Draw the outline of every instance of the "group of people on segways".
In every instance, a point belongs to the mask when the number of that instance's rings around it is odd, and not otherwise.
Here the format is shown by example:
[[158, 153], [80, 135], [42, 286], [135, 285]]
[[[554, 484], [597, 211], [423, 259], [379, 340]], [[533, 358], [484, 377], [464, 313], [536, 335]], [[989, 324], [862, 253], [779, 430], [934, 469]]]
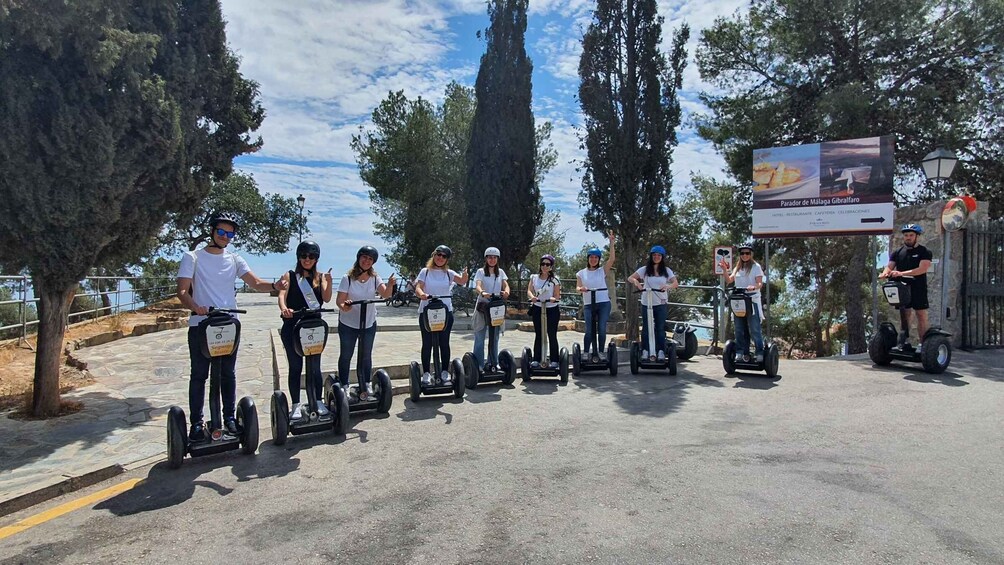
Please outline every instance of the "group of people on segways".
[[[896, 330], [891, 322], [883, 322], [870, 340], [868, 347], [869, 356], [876, 365], [887, 365], [894, 360], [920, 363], [928, 373], [942, 373], [948, 368], [952, 353], [950, 335], [939, 327], [931, 327], [928, 318], [929, 305], [927, 287], [927, 273], [933, 261], [933, 253], [918, 241], [924, 230], [918, 223], [908, 223], [901, 228], [903, 243], [901, 247], [890, 253], [889, 260], [879, 277], [888, 281], [883, 284], [883, 294], [889, 303], [900, 312], [900, 332]], [[912, 315], [916, 315], [919, 343], [915, 348], [910, 341], [910, 326]]]

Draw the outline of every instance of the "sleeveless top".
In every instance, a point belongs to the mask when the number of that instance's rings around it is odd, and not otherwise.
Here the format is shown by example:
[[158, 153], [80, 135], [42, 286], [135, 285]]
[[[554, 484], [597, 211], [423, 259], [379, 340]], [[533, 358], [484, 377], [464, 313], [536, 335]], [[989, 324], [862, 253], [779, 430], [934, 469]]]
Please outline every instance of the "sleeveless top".
[[[297, 277], [294, 270], [288, 271], [290, 281], [290, 285], [287, 291], [286, 300], [286, 307], [294, 311], [308, 307], [306, 301], [297, 283]], [[322, 295], [322, 285], [315, 287], [311, 287], [318, 302], [323, 304]], [[293, 320], [297, 318], [295, 314]]]

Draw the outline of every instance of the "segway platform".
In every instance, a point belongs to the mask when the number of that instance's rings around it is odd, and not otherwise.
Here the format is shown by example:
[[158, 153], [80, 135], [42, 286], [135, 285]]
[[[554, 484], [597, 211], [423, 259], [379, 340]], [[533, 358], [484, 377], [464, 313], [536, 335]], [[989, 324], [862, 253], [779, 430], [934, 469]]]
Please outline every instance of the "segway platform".
[[528, 347], [524, 347], [521, 359], [521, 369], [522, 377], [524, 381], [539, 377], [557, 377], [561, 383], [568, 383], [568, 369], [569, 361], [567, 348], [562, 347], [559, 351], [558, 367], [554, 368], [549, 366], [551, 360], [547, 360], [548, 366], [541, 365], [534, 368], [532, 363], [533, 355], [532, 350]]
[[618, 368], [617, 359], [617, 350], [613, 341], [610, 341], [608, 345], [606, 359], [601, 358], [597, 353], [589, 357], [583, 357], [581, 350], [581, 346], [577, 343], [573, 344], [572, 357], [573, 374], [578, 377], [581, 372], [590, 371], [600, 371], [607, 370], [611, 376], [616, 376]]
[[353, 413], [373, 410], [378, 413], [385, 414], [389, 413], [393, 400], [393, 390], [390, 377], [385, 370], [379, 369], [373, 374], [374, 394], [365, 400], [359, 399], [358, 392], [358, 384], [349, 385], [350, 393], [348, 399], [348, 404], [349, 412]]
[[516, 375], [516, 363], [512, 354], [507, 350], [502, 350], [499, 354], [499, 366], [490, 368], [486, 371], [484, 367], [478, 367], [472, 352], [465, 353], [462, 359], [462, 363], [467, 380], [466, 387], [474, 390], [481, 384], [492, 382], [500, 382], [505, 385], [510, 385], [514, 382]]
[[664, 352], [665, 360], [660, 360], [651, 356], [647, 357], [642, 357], [642, 351], [639, 342], [632, 342], [630, 351], [631, 373], [637, 375], [641, 370], [654, 371], [668, 371], [669, 376], [675, 376], [677, 372], [678, 345], [676, 341], [671, 339], [667, 339]]
[[422, 371], [418, 362], [412, 361], [410, 365], [410, 397], [413, 402], [417, 402], [421, 396], [453, 394], [455, 398], [463, 398], [466, 390], [466, 379], [460, 359], [454, 359], [452, 363], [452, 383], [444, 385], [439, 374], [433, 376], [432, 383], [424, 386], [421, 381]]
[[944, 331], [939, 327], [932, 327], [926, 332], [919, 349], [914, 348], [911, 344], [907, 343], [901, 346], [897, 345], [898, 334], [894, 326], [889, 322], [883, 322], [880, 326], [879, 331], [869, 340], [868, 349], [869, 357], [876, 365], [883, 366], [889, 365], [893, 360], [921, 364], [926, 372], [934, 374], [939, 374], [947, 370], [951, 360], [952, 352], [950, 339], [951, 334]]
[[764, 361], [758, 363], [754, 355], [750, 355], [743, 359], [736, 360], [736, 343], [732, 340], [728, 340], [725, 345], [723, 356], [723, 364], [726, 374], [734, 374], [739, 370], [758, 372], [763, 371], [768, 378], [773, 378], [777, 375], [779, 364], [779, 351], [777, 345], [771, 342], [767, 344], [764, 355]]

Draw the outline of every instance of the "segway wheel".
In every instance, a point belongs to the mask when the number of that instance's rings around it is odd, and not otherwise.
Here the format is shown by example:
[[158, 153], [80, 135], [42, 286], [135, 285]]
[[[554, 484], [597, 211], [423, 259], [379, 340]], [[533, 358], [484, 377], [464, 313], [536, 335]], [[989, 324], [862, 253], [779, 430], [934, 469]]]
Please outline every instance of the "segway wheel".
[[736, 344], [732, 340], [728, 340], [725, 345], [723, 356], [723, 367], [727, 375], [731, 375], [735, 373], [735, 364]]
[[938, 374], [945, 372], [951, 360], [952, 354], [952, 349], [949, 339], [945, 336], [940, 334], [936, 334], [923, 340], [921, 355], [922, 366], [927, 373]]
[[410, 365], [409, 373], [410, 381], [410, 398], [412, 402], [418, 402], [421, 394], [421, 368], [417, 362], [413, 361]]
[[179, 469], [185, 456], [187, 440], [186, 435], [185, 415], [183, 409], [177, 406], [172, 406], [169, 411], [167, 422], [167, 443], [168, 463], [170, 469]]
[[578, 377], [581, 372], [581, 350], [580, 345], [577, 343], [573, 344], [572, 355], [572, 372], [574, 376]]
[[569, 366], [568, 352], [567, 348], [561, 348], [559, 352], [559, 375], [560, 383], [567, 384], [569, 376]]
[[499, 354], [499, 360], [500, 368], [504, 374], [502, 381], [504, 385], [512, 385], [516, 376], [516, 363], [512, 353], [508, 350], [502, 350]]
[[617, 376], [618, 369], [617, 348], [612, 340], [608, 345], [607, 354], [607, 363], [610, 376]]
[[869, 357], [875, 365], [882, 366], [888, 365], [892, 362], [892, 358], [888, 349], [885, 338], [880, 330], [872, 335], [868, 344], [868, 351]]
[[639, 374], [639, 363], [640, 351], [639, 346], [637, 342], [632, 342], [630, 349], [630, 366], [631, 374], [635, 375]]
[[665, 352], [667, 360], [668, 372], [670, 376], [677, 376], [677, 365], [678, 357], [677, 348], [674, 342], [670, 341], [666, 346], [666, 350]]
[[453, 387], [454, 397], [459, 399], [464, 397], [466, 389], [466, 378], [463, 365], [460, 359], [454, 358], [451, 365], [453, 380]]
[[330, 400], [328, 406], [328, 410], [333, 413], [332, 428], [334, 434], [340, 436], [345, 435], [350, 428], [348, 399], [343, 390], [340, 386], [332, 386]]
[[766, 373], [769, 378], [774, 378], [778, 375], [779, 361], [779, 350], [777, 345], [771, 342], [767, 347], [765, 358], [765, 369]]
[[241, 398], [238, 404], [236, 417], [238, 425], [241, 429], [241, 441], [242, 453], [249, 455], [254, 454], [257, 450], [259, 443], [259, 428], [257, 410], [253, 400], [249, 395]]
[[522, 380], [525, 382], [531, 380], [532, 376], [531, 369], [531, 352], [528, 347], [524, 347], [522, 354], [521, 363]]
[[289, 425], [289, 410], [285, 394], [281, 391], [277, 390], [272, 395], [270, 408], [271, 410], [270, 419], [272, 436], [274, 444], [280, 446], [285, 444], [288, 435]]
[[694, 331], [685, 331], [684, 346], [682, 352], [677, 356], [679, 360], [689, 360], [696, 354], [698, 347], [698, 340]]
[[385, 414], [389, 413], [393, 400], [393, 387], [388, 373], [384, 369], [380, 369], [375, 372], [374, 377], [378, 390], [379, 399], [376, 411], [381, 414]]
[[479, 371], [476, 360], [471, 352], [468, 352], [463, 355], [462, 362], [463, 368], [467, 379], [466, 386], [471, 389], [476, 389], [479, 381], [480, 372]]

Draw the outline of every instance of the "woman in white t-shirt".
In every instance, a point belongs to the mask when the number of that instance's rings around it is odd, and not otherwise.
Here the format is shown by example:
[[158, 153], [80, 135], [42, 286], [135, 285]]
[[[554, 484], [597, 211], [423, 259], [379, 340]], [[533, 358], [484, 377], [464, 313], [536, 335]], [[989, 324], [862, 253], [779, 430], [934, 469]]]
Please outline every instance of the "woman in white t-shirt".
[[[746, 322], [734, 317], [734, 321], [736, 344], [736, 361], [749, 357], [749, 340], [751, 336], [755, 345], [755, 355], [758, 362], [763, 360], [764, 346], [761, 326], [763, 317], [760, 290], [764, 283], [764, 272], [759, 264], [753, 258], [752, 254], [753, 250], [751, 244], [743, 244], [738, 247], [739, 258], [731, 274], [725, 275], [729, 283], [734, 281], [737, 288], [743, 288], [751, 292], [753, 311], [745, 316]], [[727, 273], [728, 264], [723, 260], [719, 263]], [[747, 322], [749, 329], [747, 333]]]
[[[475, 284], [478, 295], [477, 304], [487, 304], [491, 295], [499, 295], [504, 299], [508, 298], [510, 291], [506, 273], [498, 266], [500, 253], [499, 249], [495, 247], [490, 247], [485, 250], [485, 266], [475, 273]], [[495, 343], [489, 345], [488, 360], [486, 365], [484, 352], [486, 335], [488, 331], [488, 325], [487, 314], [478, 311], [473, 323], [474, 335], [474, 344], [472, 352], [479, 367], [485, 367], [486, 373], [492, 368], [498, 367], [498, 346], [504, 325], [500, 326], [495, 333]]]
[[543, 362], [542, 353], [543, 344], [541, 338], [541, 306], [537, 302], [544, 304], [548, 308], [547, 325], [546, 331], [549, 351], [550, 368], [557, 368], [559, 353], [557, 335], [559, 318], [560, 282], [554, 274], [556, 260], [554, 256], [548, 254], [541, 257], [538, 274], [532, 275], [527, 289], [527, 296], [531, 302], [530, 313], [535, 332], [532, 364], [537, 367]]
[[[607, 289], [606, 276], [607, 272], [613, 268], [615, 259], [615, 236], [613, 231], [609, 231], [609, 257], [606, 263], [601, 266], [602, 253], [599, 248], [590, 249], [587, 254], [587, 267], [577, 272], [577, 290], [582, 294], [585, 325], [584, 345], [582, 353], [584, 357], [588, 357], [593, 341], [593, 314], [591, 305], [592, 289]], [[611, 309], [611, 305], [608, 290], [603, 290], [595, 293], [598, 312], [597, 324], [598, 328], [597, 351], [592, 351], [593, 356], [605, 360], [605, 356], [602, 352], [606, 334], [606, 328]]]
[[[450, 356], [450, 338], [453, 322], [452, 301], [449, 297], [453, 283], [466, 285], [469, 279], [467, 269], [461, 274], [448, 268], [448, 262], [452, 255], [452, 251], [447, 245], [440, 245], [435, 250], [426, 267], [420, 271], [416, 281], [416, 294], [421, 300], [419, 307], [419, 322], [422, 338], [421, 359], [423, 372], [422, 383], [427, 386], [432, 383], [431, 366], [432, 347], [438, 346], [442, 363], [441, 372], [442, 385], [452, 385], [452, 380], [445, 366]], [[426, 329], [425, 310], [429, 303], [430, 296], [447, 296], [441, 300], [447, 307], [446, 327], [441, 331], [434, 333]]]
[[[666, 252], [664, 246], [656, 245], [651, 248], [648, 262], [645, 266], [641, 267], [628, 278], [639, 290], [653, 289], [653, 292], [646, 292], [642, 294], [642, 334], [641, 339], [642, 357], [647, 358], [653, 353], [657, 355], [659, 361], [665, 360], [665, 349], [666, 335], [665, 326], [668, 310], [668, 301], [667, 290], [677, 288], [679, 283], [674, 272], [666, 266], [664, 260]], [[649, 341], [648, 328], [648, 309], [650, 298], [652, 308], [655, 344], [656, 352], [648, 352]]]
[[377, 295], [385, 299], [390, 297], [396, 284], [395, 276], [391, 275], [385, 284], [373, 268], [380, 255], [373, 246], [363, 246], [357, 252], [357, 258], [351, 269], [341, 278], [336, 297], [336, 305], [339, 309], [338, 331], [340, 350], [338, 365], [339, 382], [348, 397], [350, 363], [357, 341], [359, 346], [356, 370], [359, 384], [358, 397], [360, 401], [367, 401], [373, 394], [371, 379], [373, 344], [377, 327], [375, 304], [367, 305], [366, 320], [361, 319], [362, 305], [353, 304], [354, 301], [374, 299]]

